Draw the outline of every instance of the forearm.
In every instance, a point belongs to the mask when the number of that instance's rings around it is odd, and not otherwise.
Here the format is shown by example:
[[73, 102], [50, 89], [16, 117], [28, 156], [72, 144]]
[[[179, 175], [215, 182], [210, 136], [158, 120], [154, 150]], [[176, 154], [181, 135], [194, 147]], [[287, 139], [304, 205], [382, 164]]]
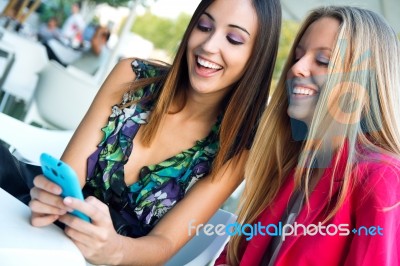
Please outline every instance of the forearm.
[[168, 260], [174, 254], [176, 249], [174, 245], [174, 241], [160, 235], [151, 235], [150, 235], [139, 238], [133, 239], [135, 238], [125, 237], [121, 236], [121, 247], [118, 253], [115, 257], [116, 258], [115, 265], [164, 265]]

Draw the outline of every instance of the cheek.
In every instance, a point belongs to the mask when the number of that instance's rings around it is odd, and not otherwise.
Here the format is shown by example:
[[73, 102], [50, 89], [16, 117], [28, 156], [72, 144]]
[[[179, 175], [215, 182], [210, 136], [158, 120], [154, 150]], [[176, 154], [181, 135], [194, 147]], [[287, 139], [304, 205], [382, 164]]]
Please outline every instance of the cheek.
[[232, 59], [230, 63], [230, 64], [233, 70], [234, 68], [235, 75], [241, 76], [245, 71], [251, 56], [251, 50], [249, 53], [248, 51], [245, 53], [236, 51], [232, 51], [232, 54], [234, 54], [234, 57], [231, 57]]
[[294, 78], [294, 74], [292, 68], [292, 66], [288, 71], [286, 75], [286, 79], [289, 80]]
[[191, 35], [188, 40], [187, 47], [186, 51], [188, 52], [186, 53], [190, 53], [193, 48], [193, 36]]
[[194, 44], [194, 40], [191, 35], [191, 37], [188, 40], [186, 51], [186, 59], [189, 65], [195, 60], [194, 57], [194, 52], [195, 48]]
[[325, 84], [327, 80], [327, 75], [328, 75], [327, 71], [325, 72], [321, 72], [314, 76], [314, 80], [316, 84], [317, 84], [320, 89], [323, 89]]
[[204, 42], [207, 37], [207, 34], [203, 32], [202, 32], [195, 28], [191, 33], [188, 39], [188, 45], [187, 43], [188, 49], [194, 49], [198, 47]]

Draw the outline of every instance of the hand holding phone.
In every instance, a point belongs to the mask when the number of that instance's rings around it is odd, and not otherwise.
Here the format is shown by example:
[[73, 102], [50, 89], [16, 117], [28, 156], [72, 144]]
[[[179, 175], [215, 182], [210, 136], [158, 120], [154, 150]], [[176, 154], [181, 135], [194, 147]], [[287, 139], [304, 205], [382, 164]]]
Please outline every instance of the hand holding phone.
[[[62, 191], [61, 196], [64, 198], [68, 196], [76, 198], [83, 201], [83, 196], [82, 191], [79, 184], [79, 180], [74, 170], [68, 165], [62, 161], [51, 156], [50, 154], [42, 153], [40, 157], [41, 166], [44, 176], [61, 187]], [[89, 217], [82, 213], [76, 210], [70, 213], [90, 223]]]

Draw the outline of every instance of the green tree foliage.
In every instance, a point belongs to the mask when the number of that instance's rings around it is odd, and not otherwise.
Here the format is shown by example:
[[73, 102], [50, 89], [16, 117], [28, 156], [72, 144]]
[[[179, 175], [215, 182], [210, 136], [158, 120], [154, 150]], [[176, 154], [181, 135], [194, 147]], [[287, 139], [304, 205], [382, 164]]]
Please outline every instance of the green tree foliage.
[[183, 13], [176, 19], [170, 19], [157, 16], [149, 12], [148, 12], [143, 15], [137, 17], [132, 27], [131, 31], [137, 34], [150, 41], [154, 44], [155, 48], [165, 50], [170, 56], [174, 56], [177, 48], [180, 42], [184, 32], [190, 20], [191, 16]]
[[271, 89], [274, 90], [277, 82], [278, 81], [289, 53], [295, 37], [299, 28], [299, 23], [294, 21], [284, 20], [282, 24], [281, 36], [280, 36], [278, 53], [275, 67], [273, 75], [273, 83]]
[[[111, 6], [120, 6], [125, 5], [131, 0], [89, 0], [89, 2], [92, 2], [96, 4], [103, 4], [103, 3], [107, 4]], [[144, 1], [140, 1], [136, 0], [136, 2], [146, 2]]]
[[69, 8], [72, 1], [66, 0], [52, 0], [54, 1], [43, 3], [42, 3], [38, 9], [38, 11], [40, 14], [40, 19], [43, 21], [48, 21], [51, 17], [55, 17], [60, 25], [64, 22], [69, 12]]
[[[95, 6], [99, 4], [107, 4], [111, 6], [123, 6], [132, 1], [132, 0], [82, 0], [84, 1], [76, 0], [54, 0], [50, 1], [45, 2], [47, 3], [42, 3], [39, 9], [41, 15], [40, 17], [42, 21], [47, 21], [51, 17], [56, 17], [60, 24], [61, 25], [63, 23], [70, 13], [70, 8], [72, 4], [78, 2], [85, 3], [89, 3]], [[146, 5], [150, 1], [155, 1], [153, 0], [133, 0], [139, 4]]]

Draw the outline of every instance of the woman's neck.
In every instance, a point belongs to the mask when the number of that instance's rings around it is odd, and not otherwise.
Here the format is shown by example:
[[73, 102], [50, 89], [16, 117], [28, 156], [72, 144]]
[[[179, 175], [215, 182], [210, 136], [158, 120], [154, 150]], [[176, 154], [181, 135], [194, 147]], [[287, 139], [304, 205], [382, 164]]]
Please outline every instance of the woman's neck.
[[175, 113], [177, 109], [179, 113], [190, 119], [213, 121], [215, 121], [216, 118], [221, 111], [221, 106], [223, 98], [226, 94], [218, 93], [213, 93], [205, 94], [195, 93], [188, 91], [185, 96], [185, 104], [182, 108], [179, 103], [184, 100], [184, 96], [178, 97], [177, 96], [172, 105], [170, 112]]

